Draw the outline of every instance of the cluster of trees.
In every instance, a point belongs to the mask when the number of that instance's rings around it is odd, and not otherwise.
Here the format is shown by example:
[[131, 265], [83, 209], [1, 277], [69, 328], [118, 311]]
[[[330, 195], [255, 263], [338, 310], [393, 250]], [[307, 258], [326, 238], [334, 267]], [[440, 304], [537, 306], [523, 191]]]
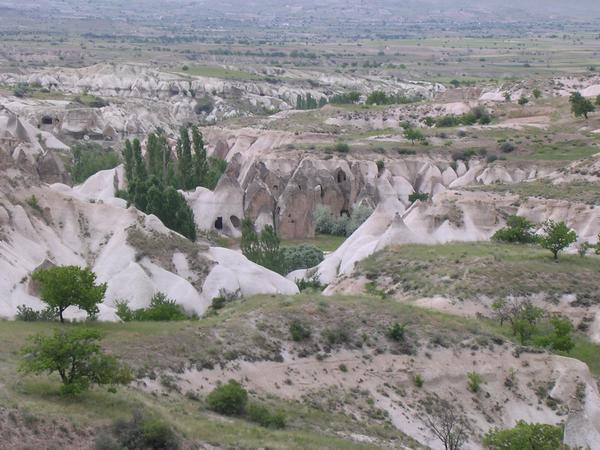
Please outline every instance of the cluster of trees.
[[387, 94], [385, 91], [377, 90], [372, 92], [367, 96], [366, 103], [368, 105], [383, 105], [404, 104], [413, 103], [419, 101], [419, 98], [409, 97], [399, 94]]
[[95, 143], [78, 143], [72, 146], [72, 162], [67, 168], [74, 183], [81, 183], [91, 176], [99, 171], [104, 170], [111, 169], [119, 165], [121, 161], [118, 153], [111, 149], [106, 149], [100, 145]]
[[[557, 351], [571, 352], [575, 344], [572, 337], [573, 326], [569, 320], [558, 315], [547, 315], [544, 310], [533, 305], [530, 299], [509, 298], [495, 301], [492, 305], [492, 311], [502, 327], [505, 322], [510, 324], [513, 334], [519, 338], [519, 342], [523, 345], [530, 343]], [[542, 322], [546, 323], [544, 327], [539, 327]]]
[[263, 228], [261, 232], [257, 232], [252, 221], [248, 218], [243, 221], [242, 226], [241, 251], [250, 260], [277, 273], [286, 274], [294, 270], [313, 267], [319, 264], [324, 258], [323, 252], [315, 246], [307, 244], [291, 247], [280, 247], [281, 242], [272, 226], [268, 225]]
[[202, 135], [194, 125], [190, 128], [182, 128], [176, 147], [176, 160], [172, 159], [171, 151], [163, 134], [159, 133], [152, 133], [148, 136], [146, 156], [142, 155], [140, 140], [126, 141], [124, 150], [125, 172], [128, 183], [127, 200], [145, 213], [154, 214], [169, 228], [180, 233], [190, 239], [195, 241], [196, 231], [193, 212], [177, 189], [188, 190], [201, 186], [213, 189], [226, 168], [226, 163], [216, 158], [207, 158]]
[[478, 106], [473, 108], [467, 113], [460, 115], [456, 115], [452, 114], [438, 117], [437, 119], [429, 118], [431, 117], [426, 118], [426, 124], [430, 126], [434, 125], [439, 128], [448, 127], [452, 127], [464, 125], [464, 126], [473, 125], [477, 123], [484, 125], [491, 123], [492, 117], [485, 107], [481, 106]]
[[315, 210], [314, 216], [315, 220], [315, 229], [317, 233], [344, 236], [349, 236], [372, 214], [373, 209], [367, 206], [359, 206], [353, 209], [351, 215], [343, 214], [339, 216], [335, 216], [328, 206], [323, 205], [319, 205]]
[[360, 98], [360, 93], [355, 91], [350, 92], [342, 94], [338, 94], [331, 96], [328, 100], [330, 104], [338, 105], [349, 104], [355, 104], [359, 102]]
[[298, 95], [296, 102], [296, 109], [300, 110], [304, 110], [315, 109], [325, 106], [328, 102], [327, 97], [322, 97], [318, 100], [313, 97], [309, 92], [306, 96]]
[[577, 234], [563, 222], [556, 222], [552, 220], [547, 220], [542, 226], [543, 233], [540, 235], [534, 234], [534, 229], [535, 225], [522, 216], [512, 215], [507, 220], [507, 226], [499, 230], [492, 236], [492, 240], [503, 242], [528, 244], [529, 243], [536, 243], [551, 251], [555, 260], [559, 259], [557, 254], [577, 241]]
[[[571, 110], [573, 114], [577, 117], [583, 116], [588, 120], [588, 114], [595, 111], [595, 107], [592, 101], [582, 96], [581, 92], [573, 92], [570, 97], [569, 101], [571, 105]], [[596, 103], [600, 105], [597, 98]]]

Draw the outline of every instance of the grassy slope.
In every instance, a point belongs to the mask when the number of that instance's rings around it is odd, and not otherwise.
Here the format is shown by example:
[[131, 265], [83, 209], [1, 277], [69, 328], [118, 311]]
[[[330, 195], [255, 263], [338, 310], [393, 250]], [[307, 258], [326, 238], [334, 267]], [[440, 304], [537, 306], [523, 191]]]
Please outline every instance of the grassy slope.
[[[600, 303], [598, 290], [600, 275], [600, 257], [590, 256], [583, 258], [576, 255], [562, 255], [558, 264], [553, 261], [548, 251], [531, 246], [484, 243], [450, 243], [436, 246], [416, 245], [406, 245], [381, 251], [373, 255], [359, 265], [357, 271], [366, 275], [377, 286], [378, 277], [389, 277], [394, 285], [389, 294], [401, 290], [408, 296], [426, 296], [443, 295], [459, 299], [475, 299], [480, 296], [502, 298], [511, 295], [526, 295], [544, 292], [551, 297], [557, 298], [564, 294], [576, 294], [581, 303]], [[582, 335], [576, 335], [576, 346], [569, 356], [585, 361], [596, 376], [600, 376], [600, 345], [592, 343]], [[510, 339], [515, 340], [508, 327], [502, 328], [492, 321], [480, 320], [481, 324], [491, 332], [499, 333]]]
[[451, 243], [437, 246], [409, 245], [383, 250], [373, 255], [361, 263], [358, 270], [371, 278], [389, 275], [398, 288], [410, 295], [428, 296], [433, 295], [446, 295], [460, 299], [473, 298], [482, 295], [494, 298], [504, 297], [508, 295], [524, 295], [543, 292], [557, 297], [563, 294], [572, 293], [599, 303], [598, 278], [600, 274], [600, 258], [593, 256], [582, 258], [576, 255], [561, 255], [559, 263], [554, 262], [549, 251], [533, 246], [507, 245], [506, 244], [482, 243]]
[[494, 184], [472, 188], [472, 190], [504, 193], [508, 192], [519, 195], [523, 198], [532, 197], [538, 197], [552, 199], [566, 200], [594, 205], [600, 204], [600, 183], [584, 181], [574, 181], [555, 185], [547, 180], [535, 180], [535, 181], [512, 184]]

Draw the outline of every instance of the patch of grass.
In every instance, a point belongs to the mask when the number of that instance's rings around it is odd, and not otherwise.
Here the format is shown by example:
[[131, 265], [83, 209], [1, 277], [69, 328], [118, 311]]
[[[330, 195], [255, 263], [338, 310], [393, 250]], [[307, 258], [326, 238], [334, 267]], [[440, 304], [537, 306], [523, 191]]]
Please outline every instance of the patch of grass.
[[485, 186], [479, 186], [473, 190], [504, 193], [510, 193], [518, 195], [523, 198], [532, 197], [539, 197], [549, 199], [570, 200], [568, 201], [579, 202], [593, 205], [600, 204], [600, 183], [591, 182], [580, 180], [557, 184], [553, 184], [548, 180], [541, 179], [529, 182], [524, 182], [512, 184], [492, 184]]
[[330, 252], [334, 251], [345, 241], [346, 237], [344, 236], [339, 236], [323, 234], [316, 234], [314, 238], [299, 239], [287, 240], [283, 240], [281, 244], [282, 247], [291, 247], [296, 246], [302, 244], [311, 244], [315, 246], [324, 252]]
[[571, 161], [586, 158], [600, 152], [600, 148], [590, 145], [585, 142], [576, 140], [574, 141], [565, 141], [548, 144], [536, 144], [530, 152], [515, 152], [508, 157], [509, 159], [528, 160], [542, 160], [565, 161]]
[[198, 65], [187, 66], [187, 70], [180, 69], [176, 73], [193, 76], [210, 77], [234, 80], [260, 80], [263, 78], [255, 73], [218, 66]]
[[357, 271], [364, 274], [373, 281], [380, 277], [392, 278], [396, 290], [413, 296], [425, 296], [442, 295], [459, 299], [475, 299], [482, 295], [492, 298], [503, 298], [509, 295], [521, 296], [542, 293], [558, 298], [564, 294], [576, 294], [579, 300], [591, 303], [600, 303], [597, 280], [600, 275], [600, 258], [593, 256], [582, 258], [576, 255], [564, 255], [558, 263], [554, 262], [549, 252], [535, 246], [480, 242], [476, 243], [452, 243], [434, 246], [410, 245], [388, 248], [371, 256], [359, 264]]

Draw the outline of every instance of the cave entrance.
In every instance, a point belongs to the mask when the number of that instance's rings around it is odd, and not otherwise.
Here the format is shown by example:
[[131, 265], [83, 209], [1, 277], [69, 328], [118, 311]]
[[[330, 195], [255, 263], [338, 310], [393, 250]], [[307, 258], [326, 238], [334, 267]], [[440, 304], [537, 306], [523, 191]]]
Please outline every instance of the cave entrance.
[[231, 223], [234, 228], [239, 229], [241, 224], [241, 222], [239, 218], [237, 216], [233, 215], [229, 217], [231, 218], [230, 219]]
[[339, 170], [337, 174], [337, 182], [340, 183], [344, 182], [347, 180], [347, 176], [343, 170]]
[[217, 230], [222, 230], [223, 228], [223, 218], [219, 216], [215, 221], [214, 225]]
[[54, 119], [50, 116], [43, 116], [41, 120], [42, 125], [51, 125], [54, 123]]

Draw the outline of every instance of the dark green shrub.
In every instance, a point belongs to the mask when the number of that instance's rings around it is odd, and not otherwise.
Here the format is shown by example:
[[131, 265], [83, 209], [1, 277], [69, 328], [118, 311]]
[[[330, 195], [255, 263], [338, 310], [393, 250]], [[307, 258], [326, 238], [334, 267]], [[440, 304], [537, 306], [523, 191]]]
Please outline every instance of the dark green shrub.
[[337, 142], [334, 147], [334, 149], [336, 152], [343, 153], [348, 153], [350, 150], [350, 148], [348, 144], [343, 142]]
[[281, 412], [273, 413], [265, 406], [253, 403], [250, 403], [247, 407], [246, 413], [248, 420], [255, 422], [264, 427], [270, 428], [281, 429], [285, 428], [285, 415]]
[[304, 340], [309, 339], [311, 335], [311, 331], [310, 328], [298, 320], [295, 320], [290, 323], [289, 328], [290, 334], [293, 340], [298, 342]]
[[57, 311], [50, 307], [46, 307], [45, 309], [37, 311], [32, 308], [25, 305], [18, 305], [17, 308], [17, 312], [15, 316], [15, 320], [26, 321], [24, 322], [45, 321], [54, 321], [57, 317]]
[[333, 345], [339, 345], [350, 342], [350, 337], [347, 331], [343, 328], [336, 328], [334, 329], [327, 329], [323, 331], [322, 335], [328, 344]]
[[217, 387], [207, 396], [207, 403], [209, 408], [214, 411], [223, 415], [238, 416], [242, 415], [245, 411], [248, 398], [248, 393], [241, 385], [241, 384], [234, 380], [229, 380], [228, 382]]
[[139, 412], [135, 412], [131, 421], [119, 420], [115, 421], [112, 427], [112, 431], [118, 443], [123, 449], [136, 450], [177, 450], [180, 446], [179, 439], [177, 435], [168, 424], [159, 419], [145, 416]]
[[323, 261], [324, 257], [323, 251], [311, 244], [303, 244], [293, 247], [286, 247], [282, 249], [286, 273], [299, 269], [311, 268]]
[[187, 320], [189, 318], [180, 306], [176, 304], [175, 300], [169, 299], [163, 292], [158, 292], [152, 297], [149, 308], [137, 310], [135, 314], [136, 320], [143, 321], [170, 321]]
[[563, 445], [563, 431], [561, 427], [548, 424], [530, 424], [519, 420], [514, 428], [501, 430], [497, 429], [490, 430], [484, 437], [483, 442], [486, 447], [491, 450], [567, 450], [567, 447]]
[[404, 341], [405, 335], [405, 325], [401, 325], [397, 322], [390, 326], [386, 332], [386, 335], [388, 338], [397, 342], [401, 342]]
[[427, 201], [429, 198], [429, 194], [424, 192], [415, 192], [411, 194], [410, 194], [408, 198], [409, 202], [413, 203], [418, 200], [423, 201]]
[[500, 146], [500, 150], [504, 153], [510, 153], [514, 151], [515, 149], [515, 148], [514, 144], [511, 143], [507, 141], [508, 142], [503, 142]]
[[301, 292], [306, 290], [323, 291], [327, 286], [322, 284], [319, 278], [317, 273], [310, 278], [306, 279], [296, 279], [295, 282]]
[[81, 183], [94, 174], [102, 170], [111, 169], [119, 165], [121, 161], [118, 153], [111, 149], [107, 149], [100, 145], [95, 143], [78, 143], [71, 147], [73, 156], [71, 164], [67, 166], [69, 172], [74, 183]]
[[127, 301], [118, 299], [115, 303], [117, 316], [125, 322], [134, 321], [172, 321], [189, 320], [195, 317], [189, 315], [173, 300], [169, 298], [162, 292], [158, 292], [152, 298], [148, 307], [132, 310], [128, 305]]

